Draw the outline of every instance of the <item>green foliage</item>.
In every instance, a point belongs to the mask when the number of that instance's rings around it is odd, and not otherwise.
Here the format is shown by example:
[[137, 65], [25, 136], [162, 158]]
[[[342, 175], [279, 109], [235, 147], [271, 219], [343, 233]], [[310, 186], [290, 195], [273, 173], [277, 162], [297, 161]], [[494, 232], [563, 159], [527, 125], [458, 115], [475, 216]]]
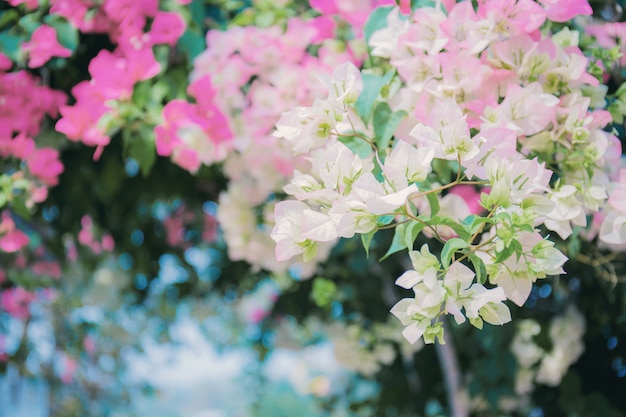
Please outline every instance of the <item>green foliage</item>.
[[313, 280], [313, 285], [312, 289], [311, 296], [313, 300], [318, 307], [323, 308], [328, 307], [336, 299], [337, 293], [337, 287], [334, 282], [322, 277], [318, 277]]
[[450, 265], [450, 263], [454, 256], [457, 251], [461, 249], [468, 248], [469, 244], [466, 240], [458, 238], [454, 238], [447, 240], [441, 252], [441, 262], [443, 267], [447, 269]]
[[373, 125], [375, 136], [375, 142], [379, 150], [385, 150], [389, 145], [392, 137], [399, 125], [407, 114], [407, 112], [402, 110], [394, 112], [386, 102], [381, 102], [376, 105], [373, 114]]
[[364, 38], [367, 43], [374, 32], [387, 26], [387, 17], [393, 8], [392, 6], [380, 6], [373, 10], [368, 19], [365, 25], [364, 30]]
[[79, 42], [78, 30], [65, 19], [57, 15], [48, 15], [44, 18], [44, 22], [56, 30], [59, 43], [63, 46], [73, 51], [77, 49]]
[[372, 116], [374, 105], [378, 98], [383, 87], [391, 81], [395, 74], [395, 70], [393, 70], [388, 72], [383, 76], [367, 73], [362, 73], [363, 89], [355, 104], [355, 108], [362, 120], [367, 124]]

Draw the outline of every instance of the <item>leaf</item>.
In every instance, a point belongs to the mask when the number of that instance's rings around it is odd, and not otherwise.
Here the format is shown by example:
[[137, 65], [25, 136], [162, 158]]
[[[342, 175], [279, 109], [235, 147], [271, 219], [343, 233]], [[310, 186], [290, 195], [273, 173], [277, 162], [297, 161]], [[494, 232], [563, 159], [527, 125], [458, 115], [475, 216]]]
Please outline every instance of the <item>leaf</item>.
[[468, 242], [462, 239], [458, 238], [452, 238], [446, 242], [442, 250], [441, 255], [441, 260], [442, 266], [446, 269], [449, 267], [451, 259], [456, 252], [460, 249], [465, 248], [469, 246]]
[[372, 114], [372, 110], [383, 86], [389, 83], [395, 74], [395, 70], [391, 70], [383, 76], [366, 73], [362, 74], [363, 89], [355, 104], [355, 108], [362, 120], [367, 124]]
[[403, 223], [396, 226], [393, 237], [392, 242], [389, 248], [383, 257], [378, 260], [382, 261], [387, 258], [394, 253], [395, 253], [407, 248], [407, 241], [406, 236], [407, 230], [411, 223]]
[[377, 231], [376, 229], [375, 229], [370, 232], [366, 234], [361, 234], [361, 240], [366, 253], [366, 257], [369, 258], [369, 249], [373, 238]]
[[382, 6], [374, 9], [370, 14], [364, 26], [364, 36], [366, 43], [369, 43], [369, 40], [373, 33], [387, 26], [387, 17], [394, 8], [393, 6]]
[[25, 195], [21, 195], [14, 198], [11, 202], [11, 206], [14, 212], [21, 217], [25, 219], [30, 219], [31, 215], [30, 211], [26, 205], [26, 199]]
[[405, 245], [409, 250], [413, 250], [413, 245], [417, 237], [422, 230], [426, 227], [426, 223], [416, 222], [411, 222], [406, 231], [405, 238]]
[[0, 27], [4, 27], [8, 25], [13, 25], [15, 21], [19, 19], [19, 14], [17, 10], [15, 9], [11, 9], [3, 11], [0, 14]]
[[0, 51], [9, 57], [12, 61], [17, 62], [20, 58], [20, 49], [21, 37], [10, 34], [8, 31], [0, 32]]
[[373, 117], [373, 127], [375, 135], [375, 143], [381, 151], [386, 149], [389, 145], [391, 139], [399, 125], [407, 114], [407, 112], [403, 110], [393, 112], [389, 105], [385, 102], [382, 102], [375, 106]]
[[493, 223], [493, 220], [491, 218], [479, 216], [474, 214], [470, 214], [461, 222], [468, 227], [468, 232], [473, 235], [480, 228], [482, 224], [487, 223]]
[[434, 216], [439, 212], [440, 208], [438, 197], [435, 193], [427, 193], [426, 196], [430, 206], [431, 210], [430, 216]]
[[355, 136], [339, 136], [339, 141], [348, 147], [353, 153], [362, 158], [365, 158], [372, 154], [372, 147], [367, 142], [360, 138]]
[[499, 263], [503, 262], [507, 259], [514, 253], [518, 250], [522, 250], [521, 244], [519, 241], [514, 239], [510, 244], [501, 251], [497, 253], [494, 263]]
[[420, 8], [424, 8], [427, 7], [432, 8], [436, 6], [436, 1], [434, 0], [411, 0], [411, 10], [414, 11]]
[[321, 308], [329, 306], [335, 298], [337, 293], [337, 287], [334, 282], [322, 277], [316, 277], [313, 281], [311, 296], [316, 305]]
[[190, 61], [191, 61], [195, 58], [206, 49], [206, 43], [205, 38], [200, 31], [192, 29], [187, 29], [178, 41], [177, 46], [181, 51], [187, 55]]
[[454, 230], [455, 233], [462, 239], [468, 241], [470, 237], [470, 232], [469, 234], [465, 226], [448, 217], [437, 217], [431, 221], [435, 224], [443, 225], [449, 227]]
[[144, 177], [148, 176], [156, 160], [156, 153], [154, 139], [148, 135], [141, 134], [139, 135], [124, 135], [125, 149], [126, 156], [130, 157], [137, 161], [138, 164]]
[[488, 276], [485, 265], [482, 259], [474, 253], [469, 254], [469, 259], [473, 266], [476, 274], [477, 282], [483, 285], [487, 280]]
[[23, 31], [27, 33], [29, 38], [37, 28], [41, 26], [41, 23], [35, 14], [27, 14], [19, 19], [18, 24]]

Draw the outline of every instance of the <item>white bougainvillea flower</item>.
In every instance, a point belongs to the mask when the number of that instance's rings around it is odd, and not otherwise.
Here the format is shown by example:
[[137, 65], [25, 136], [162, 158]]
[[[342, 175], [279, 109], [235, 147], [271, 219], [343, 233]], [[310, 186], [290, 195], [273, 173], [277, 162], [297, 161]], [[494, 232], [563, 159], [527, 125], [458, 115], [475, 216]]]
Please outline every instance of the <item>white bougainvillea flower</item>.
[[423, 146], [434, 148], [434, 157], [450, 160], [455, 160], [459, 159], [463, 161], [469, 160], [478, 154], [479, 150], [477, 145], [471, 137], [468, 125], [465, 117], [462, 111], [454, 99], [450, 98], [437, 103], [429, 114], [429, 119], [428, 124], [420, 123], [409, 133], [415, 139]]
[[383, 172], [386, 178], [396, 190], [405, 189], [409, 184], [423, 181], [432, 170], [431, 164], [434, 156], [434, 149], [431, 147], [426, 147], [418, 148], [402, 140], [398, 140], [394, 148], [384, 161]]
[[431, 323], [431, 318], [423, 315], [421, 310], [413, 298], [404, 298], [394, 305], [390, 312], [398, 318], [404, 327], [402, 334], [409, 343], [414, 344], [421, 338]]
[[330, 78], [325, 74], [321, 74], [320, 78], [324, 83], [328, 89], [329, 93], [329, 100], [341, 109], [347, 104], [355, 103], [363, 88], [363, 84], [361, 74], [358, 68], [352, 62], [346, 62], [334, 70]]

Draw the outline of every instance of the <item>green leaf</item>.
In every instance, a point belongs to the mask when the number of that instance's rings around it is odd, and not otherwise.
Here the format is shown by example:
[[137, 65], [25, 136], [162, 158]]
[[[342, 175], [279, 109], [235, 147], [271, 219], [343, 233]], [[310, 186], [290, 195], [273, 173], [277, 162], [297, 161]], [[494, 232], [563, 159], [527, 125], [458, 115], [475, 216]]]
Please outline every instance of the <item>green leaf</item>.
[[311, 296], [316, 305], [321, 308], [329, 306], [336, 297], [337, 291], [337, 287], [334, 282], [322, 277], [316, 277], [313, 281]]
[[386, 215], [384, 216], [380, 216], [377, 221], [377, 226], [386, 226], [392, 223], [392, 222], [395, 218], [395, 215]]
[[381, 6], [374, 9], [370, 14], [364, 26], [364, 36], [366, 43], [369, 43], [369, 40], [373, 33], [383, 28], [387, 27], [387, 17], [394, 8], [393, 6]]
[[379, 150], [383, 151], [388, 147], [392, 137], [399, 125], [407, 114], [407, 112], [403, 110], [393, 112], [389, 105], [385, 102], [380, 102], [375, 108], [373, 115], [373, 125], [375, 136], [375, 142]]
[[366, 253], [366, 257], [369, 258], [369, 249], [373, 238], [377, 231], [376, 229], [375, 229], [370, 232], [366, 234], [361, 234], [361, 240]]
[[436, 1], [434, 0], [411, 0], [410, 5], [411, 3], [411, 10], [414, 11], [420, 8], [424, 8], [427, 7], [432, 8], [436, 6]]
[[449, 266], [451, 260], [453, 256], [459, 249], [463, 249], [469, 246], [468, 242], [462, 239], [458, 238], [452, 238], [446, 242], [442, 250], [441, 255], [441, 261], [442, 265], [446, 270]]
[[407, 230], [411, 223], [403, 223], [396, 226], [393, 239], [391, 244], [388, 250], [385, 254], [379, 261], [382, 261], [387, 258], [394, 253], [395, 253], [407, 248], [406, 237]]
[[10, 34], [8, 31], [0, 32], [0, 51], [10, 58], [11, 60], [15, 62], [19, 61], [21, 53], [20, 50], [21, 37]]
[[187, 29], [179, 40], [178, 39], [177, 48], [187, 55], [190, 62], [206, 49], [206, 43], [205, 38], [200, 31], [192, 29]]
[[518, 240], [513, 240], [509, 246], [505, 247], [503, 251], [498, 252], [495, 259], [494, 263], [499, 263], [503, 262], [507, 259], [514, 253], [515, 253], [517, 249], [521, 249], [521, 244]]
[[411, 222], [406, 231], [405, 238], [405, 244], [408, 250], [413, 250], [413, 246], [416, 239], [420, 232], [426, 227], [426, 223], [416, 222]]
[[493, 223], [493, 220], [491, 218], [479, 216], [474, 214], [471, 214], [465, 218], [462, 222], [466, 227], [469, 234], [472, 235], [478, 231], [483, 224], [488, 223]]
[[136, 160], [144, 177], [148, 176], [156, 160], [156, 153], [154, 140], [151, 136], [144, 134], [138, 135], [124, 135], [126, 156], [130, 157]]
[[30, 219], [31, 215], [30, 211], [26, 205], [26, 199], [25, 195], [21, 195], [16, 197], [11, 201], [11, 205], [14, 212], [21, 217], [25, 219]]
[[435, 193], [427, 193], [426, 196], [430, 206], [431, 210], [430, 216], [434, 216], [439, 212], [440, 208], [438, 197]]
[[79, 42], [78, 30], [65, 19], [57, 15], [48, 15], [44, 18], [44, 22], [56, 30], [59, 43], [63, 46], [73, 51], [77, 49]]
[[391, 70], [383, 76], [366, 73], [362, 74], [363, 85], [363, 89], [355, 104], [355, 109], [363, 121], [367, 124], [371, 116], [373, 108], [383, 86], [389, 83], [395, 74], [395, 70]]
[[19, 17], [19, 12], [15, 9], [11, 9], [3, 11], [0, 14], [0, 28], [8, 25], [12, 25], [17, 21]]
[[485, 264], [484, 264], [483, 260], [474, 253], [471, 253], [468, 257], [474, 268], [474, 269], [478, 283], [483, 284], [486, 282], [488, 277]]
[[364, 140], [358, 137], [354, 136], [340, 136], [339, 141], [345, 145], [355, 154], [362, 158], [365, 158], [372, 154], [373, 150], [371, 146]]
[[205, 13], [204, 8], [204, 0], [193, 0], [189, 6], [189, 9], [191, 13], [191, 18], [193, 22], [200, 28], [204, 26]]

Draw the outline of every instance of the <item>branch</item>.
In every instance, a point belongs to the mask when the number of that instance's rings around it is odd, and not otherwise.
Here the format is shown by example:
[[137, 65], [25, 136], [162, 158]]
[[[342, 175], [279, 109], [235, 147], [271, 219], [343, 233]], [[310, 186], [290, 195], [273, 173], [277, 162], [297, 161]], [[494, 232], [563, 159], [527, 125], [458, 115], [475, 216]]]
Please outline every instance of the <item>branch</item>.
[[468, 417], [469, 413], [468, 404], [465, 391], [461, 384], [461, 374], [457, 360], [456, 353], [447, 321], [444, 319], [443, 324], [446, 344], [434, 343], [439, 360], [440, 366], [446, 389], [448, 403], [451, 410], [451, 417]]

